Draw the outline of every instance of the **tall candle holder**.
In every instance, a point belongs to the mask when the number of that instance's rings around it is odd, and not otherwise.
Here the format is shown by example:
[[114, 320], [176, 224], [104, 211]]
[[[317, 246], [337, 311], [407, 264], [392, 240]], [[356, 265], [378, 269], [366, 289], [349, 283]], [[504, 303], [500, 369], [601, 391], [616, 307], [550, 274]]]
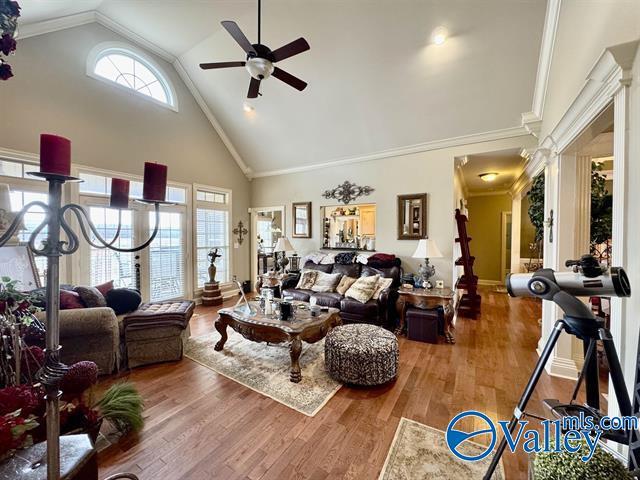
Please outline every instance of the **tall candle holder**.
[[[38, 172], [28, 172], [33, 176], [42, 178], [48, 182], [49, 204], [37, 200], [26, 205], [21, 211], [17, 212], [10, 226], [0, 237], [0, 246], [6, 244], [21, 226], [25, 214], [34, 207], [44, 210], [45, 218], [29, 236], [28, 246], [35, 255], [47, 256], [46, 295], [46, 345], [44, 366], [37, 375], [46, 392], [47, 472], [47, 480], [58, 480], [60, 476], [60, 449], [59, 400], [62, 393], [59, 387], [60, 381], [69, 368], [60, 361], [59, 328], [59, 302], [60, 296], [59, 261], [61, 256], [73, 254], [79, 248], [80, 242], [79, 236], [73, 231], [65, 217], [66, 212], [71, 212], [78, 222], [83, 237], [93, 248], [108, 249], [120, 252], [138, 252], [151, 244], [159, 231], [160, 217], [160, 206], [174, 204], [158, 200], [137, 200], [137, 201], [155, 206], [155, 227], [149, 238], [142, 244], [132, 248], [121, 248], [114, 246], [121, 233], [121, 209], [119, 216], [117, 229], [113, 238], [108, 241], [101, 236], [86, 210], [82, 206], [71, 203], [62, 206], [62, 186], [68, 182], [82, 182], [80, 178], [52, 173]], [[42, 247], [37, 245], [37, 236], [47, 227], [46, 239], [42, 241]], [[61, 240], [61, 230], [67, 235], [68, 241]], [[131, 474], [124, 474], [121, 478], [137, 478]], [[96, 240], [91, 239], [91, 232]]]

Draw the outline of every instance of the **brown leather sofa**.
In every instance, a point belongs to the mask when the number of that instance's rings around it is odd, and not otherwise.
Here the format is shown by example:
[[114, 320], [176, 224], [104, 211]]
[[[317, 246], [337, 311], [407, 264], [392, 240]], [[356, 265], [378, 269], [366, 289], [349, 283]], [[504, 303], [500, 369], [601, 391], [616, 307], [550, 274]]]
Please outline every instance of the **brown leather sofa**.
[[393, 328], [396, 322], [396, 313], [395, 304], [398, 296], [397, 290], [401, 282], [402, 270], [398, 259], [397, 265], [387, 268], [376, 268], [358, 263], [348, 264], [318, 264], [308, 261], [303, 268], [321, 271], [327, 273], [340, 273], [347, 276], [358, 278], [362, 276], [369, 276], [378, 274], [384, 277], [393, 279], [391, 286], [383, 291], [377, 300], [372, 299], [363, 304], [353, 299], [345, 297], [337, 292], [322, 293], [295, 288], [299, 279], [299, 275], [293, 276], [284, 280], [282, 286], [282, 296], [292, 296], [295, 300], [308, 302], [311, 297], [315, 297], [318, 305], [330, 307], [339, 308], [341, 312], [340, 314], [344, 323], [364, 323]]

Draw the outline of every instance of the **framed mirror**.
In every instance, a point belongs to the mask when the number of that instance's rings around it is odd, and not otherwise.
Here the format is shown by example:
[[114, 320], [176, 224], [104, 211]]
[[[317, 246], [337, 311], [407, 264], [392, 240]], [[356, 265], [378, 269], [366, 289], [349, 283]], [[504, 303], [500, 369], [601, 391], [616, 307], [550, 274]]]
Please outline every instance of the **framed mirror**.
[[292, 204], [292, 210], [293, 226], [292, 237], [297, 238], [312, 238], [311, 225], [311, 202], [299, 202]]
[[357, 250], [375, 250], [376, 230], [376, 204], [351, 204], [347, 205], [324, 206], [320, 207], [322, 244], [322, 249]]
[[420, 194], [398, 195], [398, 240], [413, 240], [427, 237], [427, 193]]

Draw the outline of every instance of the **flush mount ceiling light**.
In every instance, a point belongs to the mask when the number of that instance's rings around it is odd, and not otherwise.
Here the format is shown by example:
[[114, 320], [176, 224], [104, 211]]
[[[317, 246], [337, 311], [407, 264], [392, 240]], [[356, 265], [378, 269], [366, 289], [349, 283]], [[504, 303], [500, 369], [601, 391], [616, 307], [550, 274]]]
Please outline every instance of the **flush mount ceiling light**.
[[243, 103], [243, 108], [244, 112], [249, 113], [253, 112], [255, 109], [255, 107], [248, 102], [246, 101], [244, 102]]
[[497, 178], [499, 174], [495, 172], [486, 172], [488, 173], [483, 173], [479, 175], [480, 179], [486, 182], [492, 182]]
[[433, 43], [437, 45], [442, 45], [446, 41], [448, 34], [448, 30], [443, 26], [439, 26], [433, 31], [432, 36]]

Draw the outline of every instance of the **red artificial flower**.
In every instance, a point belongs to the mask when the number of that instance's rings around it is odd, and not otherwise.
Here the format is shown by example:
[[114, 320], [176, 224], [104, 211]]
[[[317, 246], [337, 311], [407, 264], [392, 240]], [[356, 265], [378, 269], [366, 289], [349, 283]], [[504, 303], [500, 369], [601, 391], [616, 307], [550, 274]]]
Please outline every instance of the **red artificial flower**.
[[0, 80], [7, 80], [12, 77], [13, 77], [13, 73], [10, 65], [6, 63], [2, 62], [0, 64]]
[[4, 33], [0, 38], [0, 50], [4, 55], [8, 55], [12, 52], [15, 51], [17, 43], [13, 37], [7, 33]]
[[9, 387], [0, 390], [0, 415], [5, 415], [20, 409], [23, 415], [27, 416], [33, 413], [37, 415], [44, 412], [44, 391], [39, 387], [28, 385], [20, 385], [22, 386]]

